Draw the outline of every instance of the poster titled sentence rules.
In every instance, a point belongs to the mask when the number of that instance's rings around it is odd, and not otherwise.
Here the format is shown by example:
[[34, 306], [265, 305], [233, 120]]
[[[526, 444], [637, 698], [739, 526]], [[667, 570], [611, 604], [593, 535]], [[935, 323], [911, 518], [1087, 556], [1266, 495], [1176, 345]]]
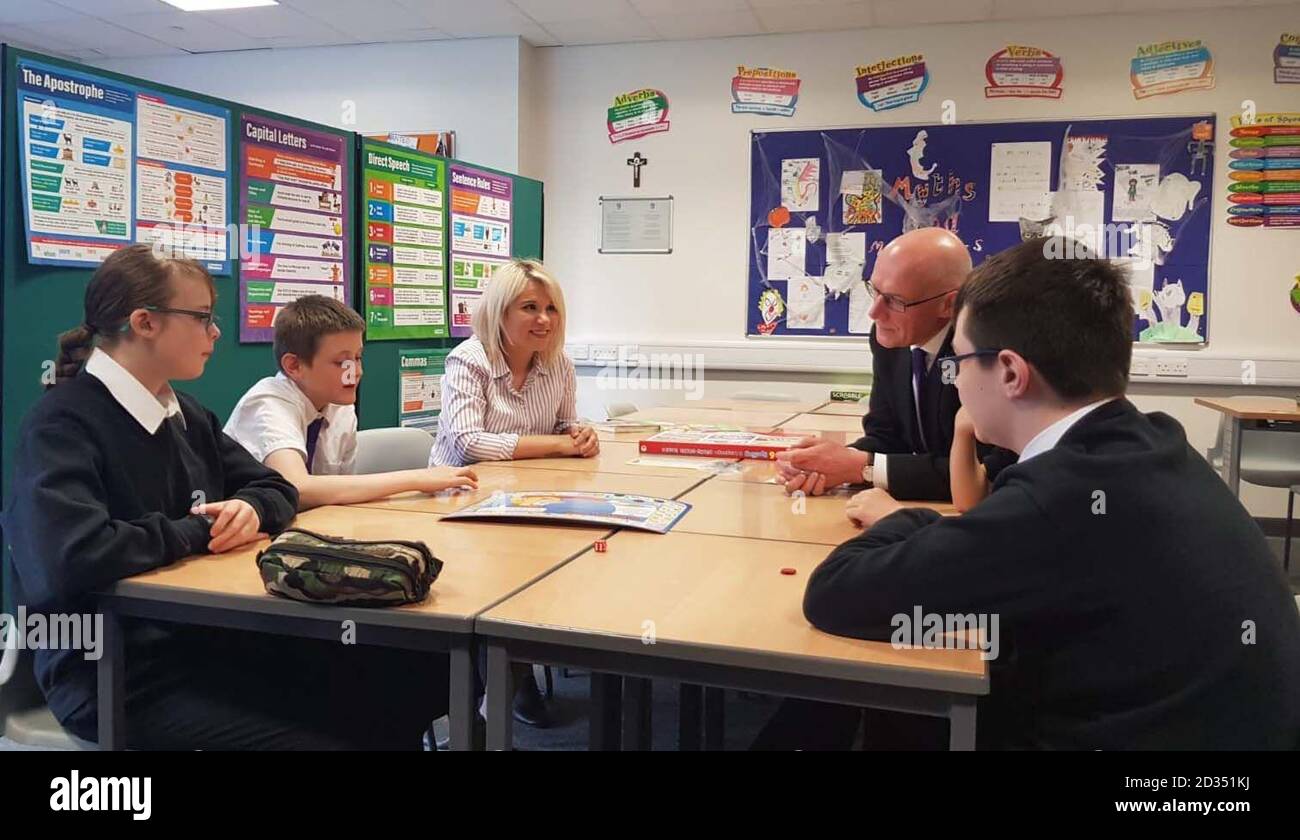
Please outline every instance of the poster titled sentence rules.
[[351, 243], [350, 216], [351, 203], [348, 141], [343, 136], [246, 114], [240, 124], [240, 223], [247, 225], [240, 274], [240, 342], [271, 341], [274, 317], [285, 304], [305, 295], [322, 293], [352, 305], [348, 264]]

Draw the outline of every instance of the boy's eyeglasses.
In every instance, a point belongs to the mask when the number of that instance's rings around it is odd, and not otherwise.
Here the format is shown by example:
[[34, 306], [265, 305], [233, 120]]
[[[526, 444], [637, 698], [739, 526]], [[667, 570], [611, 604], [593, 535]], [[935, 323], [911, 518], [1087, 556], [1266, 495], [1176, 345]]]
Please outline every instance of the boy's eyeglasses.
[[219, 326], [220, 322], [218, 316], [212, 312], [164, 307], [147, 306], [143, 308], [148, 311], [166, 314], [179, 314], [188, 316], [197, 320], [205, 329], [209, 329], [213, 326]]
[[979, 357], [997, 356], [1004, 348], [993, 348], [976, 350], [968, 353], [939, 357], [936, 361], [945, 377], [955, 378], [960, 368], [960, 363], [967, 359]]

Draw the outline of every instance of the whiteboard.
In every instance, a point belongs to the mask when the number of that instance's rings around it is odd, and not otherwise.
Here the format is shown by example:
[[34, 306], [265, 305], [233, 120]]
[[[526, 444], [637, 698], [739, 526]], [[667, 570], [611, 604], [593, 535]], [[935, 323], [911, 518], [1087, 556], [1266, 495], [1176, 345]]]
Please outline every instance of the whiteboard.
[[598, 252], [604, 254], [634, 254], [649, 253], [672, 254], [672, 233], [673, 199], [672, 195], [661, 197], [628, 197], [600, 196], [600, 231]]

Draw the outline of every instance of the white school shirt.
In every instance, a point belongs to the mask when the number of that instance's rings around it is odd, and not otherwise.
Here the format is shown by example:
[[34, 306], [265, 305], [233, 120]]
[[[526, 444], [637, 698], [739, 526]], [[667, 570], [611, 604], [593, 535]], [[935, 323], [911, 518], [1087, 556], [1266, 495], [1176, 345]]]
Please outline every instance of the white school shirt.
[[319, 412], [298, 386], [282, 372], [274, 376], [261, 379], [241, 399], [232, 412], [224, 428], [225, 433], [237, 441], [262, 464], [274, 451], [291, 448], [306, 458], [308, 426], [318, 418], [324, 418], [310, 469], [313, 475], [355, 474], [357, 422], [355, 406], [330, 404]]
[[1021, 463], [1054, 448], [1069, 429], [1094, 409], [1117, 398], [1110, 397], [1086, 405], [1041, 430], [1038, 434], [1027, 443], [1019, 456], [1017, 463]]
[[549, 367], [536, 358], [520, 390], [513, 389], [509, 367], [503, 358], [494, 364], [489, 360], [484, 346], [475, 336], [458, 345], [447, 357], [443, 379], [442, 406], [437, 438], [430, 457], [430, 466], [461, 466], [482, 461], [511, 459], [520, 436], [560, 434], [576, 423], [576, 372], [571, 360], [563, 352]]
[[182, 428], [188, 428], [177, 397], [169, 384], [161, 397], [154, 395], [133, 375], [108, 354], [95, 347], [84, 366], [84, 372], [94, 376], [101, 381], [117, 402], [151, 435], [157, 432], [164, 420], [174, 415], [179, 417]]
[[[929, 339], [920, 345], [909, 345], [909, 353], [918, 347], [926, 352], [926, 367], [927, 373], [935, 362], [938, 354], [948, 334], [948, 327], [944, 327]], [[876, 453], [873, 457], [873, 486], [882, 489], [888, 490], [888, 455], [884, 453]], [[912, 392], [914, 399], [914, 411], [923, 430], [923, 425], [919, 407], [919, 397], [916, 380], [912, 378]]]

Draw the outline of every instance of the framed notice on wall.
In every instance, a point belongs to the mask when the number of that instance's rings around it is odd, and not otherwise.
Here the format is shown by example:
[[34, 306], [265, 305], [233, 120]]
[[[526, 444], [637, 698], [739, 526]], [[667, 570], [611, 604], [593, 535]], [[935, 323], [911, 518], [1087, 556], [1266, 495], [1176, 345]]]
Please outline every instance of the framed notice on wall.
[[673, 197], [622, 197], [600, 196], [600, 214], [599, 253], [605, 254], [672, 253], [672, 233]]

